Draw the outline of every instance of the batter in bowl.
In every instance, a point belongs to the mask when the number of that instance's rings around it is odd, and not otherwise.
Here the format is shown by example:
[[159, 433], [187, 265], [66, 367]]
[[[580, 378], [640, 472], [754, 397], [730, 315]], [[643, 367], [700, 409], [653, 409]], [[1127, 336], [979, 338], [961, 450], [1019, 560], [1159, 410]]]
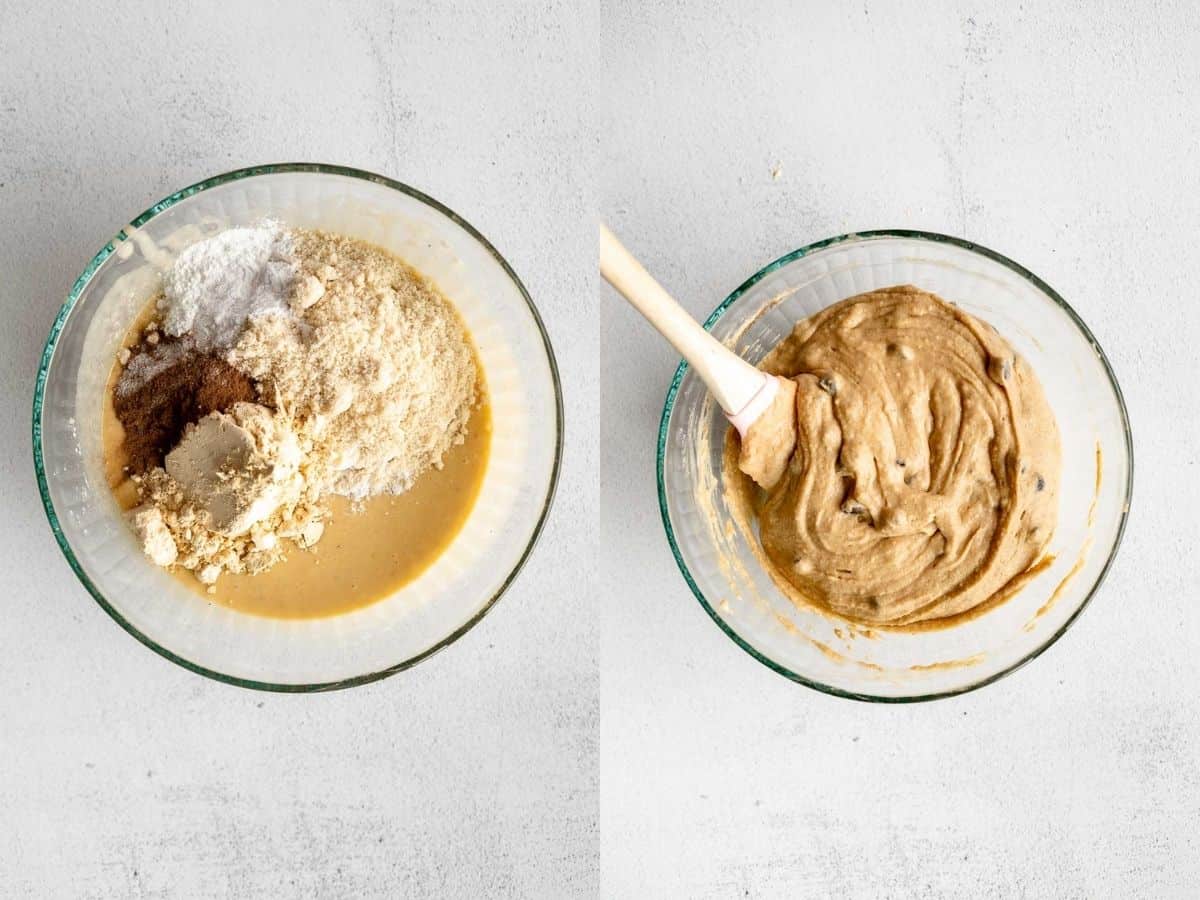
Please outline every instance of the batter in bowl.
[[1038, 567], [1056, 525], [1061, 452], [1056, 422], [1033, 370], [993, 328], [934, 295], [911, 286], [896, 286], [848, 298], [805, 320], [762, 361], [763, 370], [790, 380], [777, 405], [752, 427], [743, 443], [731, 428], [725, 454], [725, 481], [745, 526], [754, 517], [767, 564], [793, 599], [818, 605], [848, 619], [879, 626], [908, 626], [950, 619], [1010, 597]]

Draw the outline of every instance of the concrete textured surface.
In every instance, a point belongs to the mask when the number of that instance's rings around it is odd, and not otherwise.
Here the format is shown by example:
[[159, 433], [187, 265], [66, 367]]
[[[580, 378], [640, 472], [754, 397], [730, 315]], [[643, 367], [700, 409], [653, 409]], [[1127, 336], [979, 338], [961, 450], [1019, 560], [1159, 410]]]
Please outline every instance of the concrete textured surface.
[[565, 5], [498, 4], [482, 19], [471, 4], [264, 2], [209, 4], [0, 2], [0, 378], [0, 554], [6, 597], [0, 635], [0, 897], [557, 897], [598, 893], [598, 625], [581, 611], [580, 586], [593, 578], [589, 514], [596, 506], [596, 417], [571, 414], [562, 483], [545, 538], [513, 588], [480, 625], [452, 647], [411, 671], [368, 687], [318, 696], [264, 695], [214, 683], [169, 664], [123, 633], [75, 582], [45, 523], [32, 474], [29, 411], [37, 359], [58, 306], [87, 261], [124, 221], [175, 189], [233, 167], [282, 160], [323, 160], [379, 171], [419, 187], [466, 216], [508, 257], [547, 319], [573, 405], [595, 408], [593, 147], [573, 48], [584, 42], [584, 23]]
[[742, 652], [707, 617], [679, 577], [662, 533], [654, 491], [654, 436], [676, 357], [613, 293], [602, 292], [601, 510], [605, 606], [602, 620], [601, 835], [604, 896], [739, 897], [1190, 897], [1200, 883], [1200, 670], [1194, 511], [1200, 501], [1200, 428], [1194, 374], [1200, 318], [1195, 300], [1200, 214], [1200, 32], [1191, 3], [869, 3], [607, 4], [600, 211], [636, 254], [701, 319], [759, 266], [801, 245], [856, 229], [904, 227], [960, 234], [1021, 261], [1057, 288], [1090, 324], [1122, 380], [1135, 432], [1137, 484], [1125, 545], [1101, 593], [1065, 638], [1031, 666], [975, 694], [913, 707], [872, 706], [826, 697], [783, 680]]
[[[0, 897], [1188, 897], [1200, 882], [1200, 630], [1191, 510], [1200, 505], [1200, 427], [1193, 384], [1200, 323], [1193, 286], [1200, 204], [1200, 33], [1190, 4], [908, 2], [695, 4], [650, 2], [387, 3], [57, 4], [0, 1], [0, 475], [0, 557], [8, 595], [0, 635]], [[77, 585], [46, 527], [32, 474], [28, 415], [36, 362], [56, 309], [85, 262], [128, 217], [174, 189], [225, 169], [286, 158], [332, 161], [379, 171], [421, 188], [467, 216], [510, 259], [544, 313], [562, 368], [569, 420], [563, 480], [545, 538], [509, 595], [463, 640], [410, 672], [365, 688], [317, 696], [270, 696], [216, 684], [171, 665], [124, 635]], [[676, 358], [593, 274], [596, 210], [699, 317], [766, 261], [821, 237], [874, 226], [958, 233], [1014, 257], [1053, 284], [1089, 322], [1122, 380], [1135, 431], [1138, 477], [1127, 541], [1100, 596], [1064, 639], [1036, 663], [976, 694], [914, 707], [871, 706], [827, 697], [784, 681], [744, 654], [709, 621], [680, 578], [663, 537], [654, 491], [654, 433]]]

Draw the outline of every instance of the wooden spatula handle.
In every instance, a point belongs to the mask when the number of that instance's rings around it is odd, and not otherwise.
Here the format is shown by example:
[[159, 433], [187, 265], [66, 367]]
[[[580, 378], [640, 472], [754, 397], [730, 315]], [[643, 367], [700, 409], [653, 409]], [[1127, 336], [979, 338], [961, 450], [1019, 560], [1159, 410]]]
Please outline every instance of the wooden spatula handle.
[[599, 257], [601, 275], [670, 342], [696, 372], [728, 415], [737, 416], [764, 387], [765, 375], [724, 346], [698, 324], [665, 290], [626, 249], [602, 222], [599, 227]]

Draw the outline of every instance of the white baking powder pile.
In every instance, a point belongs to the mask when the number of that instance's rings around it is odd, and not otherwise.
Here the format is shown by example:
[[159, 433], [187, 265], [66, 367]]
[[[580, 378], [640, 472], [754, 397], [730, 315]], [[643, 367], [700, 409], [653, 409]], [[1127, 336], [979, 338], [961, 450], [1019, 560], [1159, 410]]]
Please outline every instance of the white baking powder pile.
[[251, 227], [231, 228], [187, 248], [164, 276], [164, 295], [159, 307], [163, 315], [163, 331], [172, 336], [190, 335], [197, 349], [204, 351], [232, 346], [249, 319], [269, 313], [286, 313], [297, 273], [297, 265], [290, 233], [277, 222], [268, 220]]

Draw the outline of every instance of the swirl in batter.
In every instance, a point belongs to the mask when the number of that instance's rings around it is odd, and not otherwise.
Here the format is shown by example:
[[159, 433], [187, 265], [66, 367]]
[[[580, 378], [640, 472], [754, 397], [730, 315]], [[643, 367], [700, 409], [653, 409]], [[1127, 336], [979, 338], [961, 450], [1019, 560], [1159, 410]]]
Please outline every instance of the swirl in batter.
[[[775, 407], [756, 424], [739, 447], [732, 435], [725, 474], [757, 513], [760, 542], [770, 564], [799, 597], [855, 621], [899, 627], [949, 618], [1011, 595], [1041, 560], [1056, 524], [1060, 453], [1058, 429], [1042, 388], [1030, 367], [991, 326], [915, 286], [898, 286], [851, 297], [803, 321], [762, 361], [763, 370], [788, 379]], [[763, 492], [733, 468], [734, 463], [761, 484]]]

